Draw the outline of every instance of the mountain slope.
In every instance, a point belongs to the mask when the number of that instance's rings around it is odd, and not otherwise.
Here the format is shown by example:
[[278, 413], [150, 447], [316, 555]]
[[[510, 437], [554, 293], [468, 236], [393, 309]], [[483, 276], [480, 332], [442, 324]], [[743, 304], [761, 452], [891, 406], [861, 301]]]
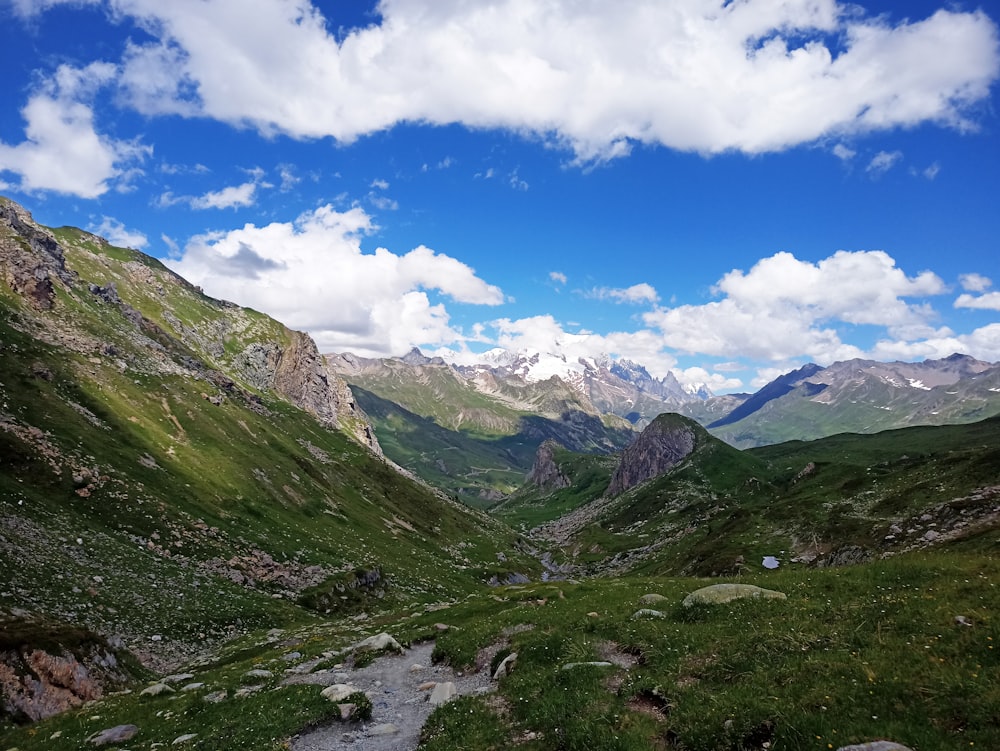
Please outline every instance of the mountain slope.
[[553, 440], [577, 452], [611, 453], [626, 445], [634, 433], [626, 420], [602, 414], [574, 388], [555, 375], [545, 380], [527, 380], [517, 375], [498, 376], [483, 370], [465, 373], [437, 358], [427, 358], [415, 351], [402, 358], [367, 359], [348, 354], [327, 355], [329, 366], [352, 384], [359, 405], [371, 416], [388, 456], [414, 474], [474, 505], [497, 500], [517, 488], [530, 468], [537, 447], [545, 440]]
[[791, 440], [809, 440], [843, 432], [870, 433], [914, 425], [937, 425], [972, 422], [1000, 413], [1000, 364], [985, 363], [964, 355], [956, 354], [946, 358], [915, 363], [854, 360], [837, 363], [825, 368], [811, 365], [778, 378], [747, 399], [722, 418], [717, 418], [707, 425], [713, 433], [734, 446], [746, 448]]
[[347, 386], [326, 371], [311, 339], [256, 312], [209, 298], [154, 260], [75, 229], [47, 230], [14, 203], [0, 199], [0, 468], [0, 606], [8, 612], [28, 611], [124, 638], [128, 646], [153, 661], [175, 659], [206, 640], [228, 638], [249, 629], [316, 617], [302, 606], [335, 611], [355, 604], [323, 592], [352, 585], [356, 571], [374, 572], [369, 608], [384, 597], [409, 601], [448, 597], [476, 588], [496, 573], [497, 553], [505, 551], [511, 566], [533, 566], [513, 549], [507, 529], [402, 477], [383, 461]]

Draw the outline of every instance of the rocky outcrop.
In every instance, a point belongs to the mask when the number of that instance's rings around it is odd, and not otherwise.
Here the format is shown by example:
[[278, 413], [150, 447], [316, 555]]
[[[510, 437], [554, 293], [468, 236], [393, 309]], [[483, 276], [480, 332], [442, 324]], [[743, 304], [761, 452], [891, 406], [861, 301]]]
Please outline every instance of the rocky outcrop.
[[692, 421], [676, 414], [664, 414], [655, 419], [622, 454], [622, 458], [613, 475], [607, 492], [607, 496], [614, 496], [663, 474], [679, 464], [694, 451], [698, 426]]
[[64, 255], [54, 236], [34, 222], [30, 213], [8, 199], [0, 198], [0, 266], [4, 281], [12, 290], [21, 295], [36, 309], [47, 310], [53, 306], [55, 297], [54, 278], [66, 284], [70, 284], [74, 275], [66, 268]]
[[110, 690], [116, 690], [133, 679], [120, 661], [119, 649], [97, 635], [52, 623], [42, 623], [21, 619], [5, 619], [2, 624], [5, 633], [0, 646], [0, 695], [2, 699], [1, 715], [16, 722], [35, 721], [100, 698]]
[[554, 460], [555, 452], [560, 446], [554, 441], [546, 440], [538, 448], [532, 468], [527, 478], [527, 482], [543, 490], [551, 491], [560, 489], [570, 486], [570, 481]]

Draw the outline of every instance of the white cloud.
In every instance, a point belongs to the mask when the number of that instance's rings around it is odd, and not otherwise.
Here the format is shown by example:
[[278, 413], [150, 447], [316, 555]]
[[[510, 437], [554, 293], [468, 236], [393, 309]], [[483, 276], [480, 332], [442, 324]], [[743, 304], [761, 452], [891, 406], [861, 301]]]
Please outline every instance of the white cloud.
[[379, 189], [384, 190], [389, 189], [389, 184], [386, 180], [382, 179], [376, 179], [371, 183], [370, 187]]
[[922, 174], [926, 179], [931, 180], [935, 179], [939, 173], [941, 169], [939, 163], [935, 162], [923, 170]]
[[379, 247], [374, 253], [362, 253], [361, 237], [375, 230], [369, 215], [358, 207], [340, 213], [328, 205], [301, 215], [294, 223], [274, 223], [260, 227], [250, 223], [239, 229], [194, 237], [186, 246], [182, 257], [167, 264], [210, 294], [264, 311], [291, 327], [311, 332], [323, 351], [354, 351], [360, 354], [384, 356], [401, 353], [416, 345], [453, 343], [463, 338], [449, 323], [449, 315], [443, 303], [432, 303], [426, 291], [434, 290], [455, 302], [482, 305], [497, 305], [504, 301], [501, 290], [477, 277], [473, 269], [455, 259], [420, 246], [401, 256]]
[[83, 101], [91, 99], [97, 90], [111, 81], [116, 71], [115, 66], [105, 63], [94, 63], [81, 69], [65, 65], [59, 67], [51, 79], [45, 81], [39, 92], [31, 96], [21, 113], [26, 123], [24, 141], [13, 146], [0, 141], [0, 172], [12, 172], [20, 177], [18, 189], [26, 192], [50, 191], [87, 198], [95, 198], [106, 193], [115, 181], [136, 176], [133, 166], [149, 155], [153, 149], [135, 142], [116, 140], [100, 134], [95, 130], [93, 109]]
[[968, 308], [1000, 311], [1000, 292], [995, 291], [979, 295], [963, 294], [958, 297], [953, 305], [957, 308]]
[[872, 158], [865, 170], [877, 176], [885, 173], [891, 169], [902, 157], [902, 152], [898, 151], [886, 152], [888, 151], [880, 151]]
[[145, 248], [148, 244], [148, 237], [140, 231], [127, 229], [121, 221], [104, 215], [100, 224], [92, 224], [87, 227], [89, 231], [105, 238], [114, 246], [138, 249]]
[[836, 157], [842, 161], [849, 161], [856, 155], [856, 151], [838, 142], [833, 148], [832, 152]]
[[963, 289], [972, 292], [984, 292], [992, 286], [992, 280], [989, 278], [977, 273], [960, 274], [959, 280]]
[[643, 315], [647, 324], [660, 330], [665, 345], [680, 351], [727, 357], [747, 357], [762, 361], [785, 360], [804, 356], [825, 363], [861, 356], [862, 350], [841, 340], [836, 328], [839, 324], [883, 326], [894, 335], [927, 335], [936, 331], [928, 325], [935, 313], [924, 304], [909, 304], [904, 298], [943, 294], [946, 288], [942, 280], [927, 270], [912, 277], [906, 275], [889, 255], [881, 251], [839, 252], [814, 264], [798, 260], [790, 253], [782, 252], [758, 261], [750, 271], [732, 270], [721, 279], [714, 290], [724, 298], [700, 306], [690, 305], [658, 309]]
[[997, 28], [985, 13], [942, 10], [923, 20], [893, 24], [832, 0], [746, 0], [742, 2], [634, 0], [623, 3], [577, 2], [573, 0], [498, 0], [487, 4], [434, 0], [383, 0], [378, 7], [382, 22], [349, 32], [339, 43], [319, 10], [304, 0], [260, 0], [249, 13], [243, 0], [198, 1], [112, 0], [115, 12], [135, 18], [155, 40], [128, 48], [123, 60], [122, 92], [142, 113], [196, 115], [302, 138], [331, 136], [343, 142], [405, 122], [511, 129], [571, 148], [581, 163], [626, 156], [636, 141], [711, 154], [731, 150], [760, 154], [827, 137], [929, 123], [969, 129], [969, 107], [986, 98], [1000, 68]]
[[638, 304], [643, 303], [655, 303], [660, 299], [655, 289], [647, 283], [639, 283], [626, 288], [595, 288], [583, 294], [587, 297], [600, 300], [608, 300], [620, 303]]
[[252, 206], [255, 200], [258, 182], [255, 180], [235, 186], [229, 186], [217, 191], [211, 191], [201, 196], [191, 198], [189, 202], [191, 207], [195, 209], [216, 209], [235, 208]]
[[37, 15], [42, 12], [58, 5], [69, 5], [82, 6], [98, 4], [102, 0], [9, 0], [15, 13], [22, 18], [30, 18]]
[[977, 329], [968, 334], [960, 335], [950, 334], [912, 342], [904, 342], [887, 340], [879, 342], [872, 351], [871, 357], [882, 360], [914, 360], [942, 358], [954, 353], [963, 353], [984, 361], [993, 362], [1000, 360], [1000, 323], [992, 323]]
[[561, 285], [565, 285], [568, 281], [567, 277], [564, 273], [556, 271], [551, 271], [549, 275], [550, 280], [557, 283]]
[[278, 169], [281, 180], [280, 189], [281, 192], [287, 192], [293, 189], [302, 179], [295, 174], [294, 168], [290, 165], [280, 165]]

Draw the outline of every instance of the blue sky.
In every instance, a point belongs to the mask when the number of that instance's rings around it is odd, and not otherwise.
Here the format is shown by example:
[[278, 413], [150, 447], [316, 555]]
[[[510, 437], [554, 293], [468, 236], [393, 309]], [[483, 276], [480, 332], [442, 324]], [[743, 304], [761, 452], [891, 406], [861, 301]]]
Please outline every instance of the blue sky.
[[806, 0], [631, 0], [618, 3], [560, 0], [385, 0], [379, 3], [279, 0], [1, 0], [0, 192], [21, 202], [45, 225], [74, 224], [159, 257], [210, 294], [259, 309], [315, 336], [322, 350], [398, 356], [414, 346], [466, 362], [490, 347], [527, 348], [576, 357], [609, 353], [720, 391], [749, 390], [809, 360], [825, 364], [853, 357], [915, 360], [961, 352], [1000, 361], [1000, 118], [997, 95], [1000, 60], [997, 12], [966, 3]]

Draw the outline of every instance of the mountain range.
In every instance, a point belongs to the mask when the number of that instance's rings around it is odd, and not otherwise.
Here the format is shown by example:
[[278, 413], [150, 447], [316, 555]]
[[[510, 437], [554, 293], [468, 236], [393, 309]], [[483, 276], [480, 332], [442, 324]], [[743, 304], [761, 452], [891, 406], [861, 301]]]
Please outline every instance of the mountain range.
[[[421, 748], [740, 749], [831, 747], [895, 736], [916, 748], [997, 747], [996, 619], [1000, 524], [1000, 426], [997, 367], [962, 355], [921, 363], [851, 362], [801, 368], [752, 395], [692, 393], [634, 363], [492, 352], [487, 363], [458, 366], [414, 351], [399, 359], [320, 354], [311, 338], [257, 312], [209, 297], [154, 259], [73, 227], [42, 227], [19, 205], [0, 197], [0, 747], [35, 751], [76, 751], [103, 743], [262, 751], [340, 743], [394, 743], [393, 711], [408, 711], [451, 675], [477, 675], [489, 693], [469, 693], [434, 710], [420, 732]], [[722, 577], [782, 591], [742, 602], [685, 605], [707, 583], [690, 577]], [[367, 662], [431, 639], [420, 665], [408, 654], [375, 667], [376, 682], [360, 685]]]

